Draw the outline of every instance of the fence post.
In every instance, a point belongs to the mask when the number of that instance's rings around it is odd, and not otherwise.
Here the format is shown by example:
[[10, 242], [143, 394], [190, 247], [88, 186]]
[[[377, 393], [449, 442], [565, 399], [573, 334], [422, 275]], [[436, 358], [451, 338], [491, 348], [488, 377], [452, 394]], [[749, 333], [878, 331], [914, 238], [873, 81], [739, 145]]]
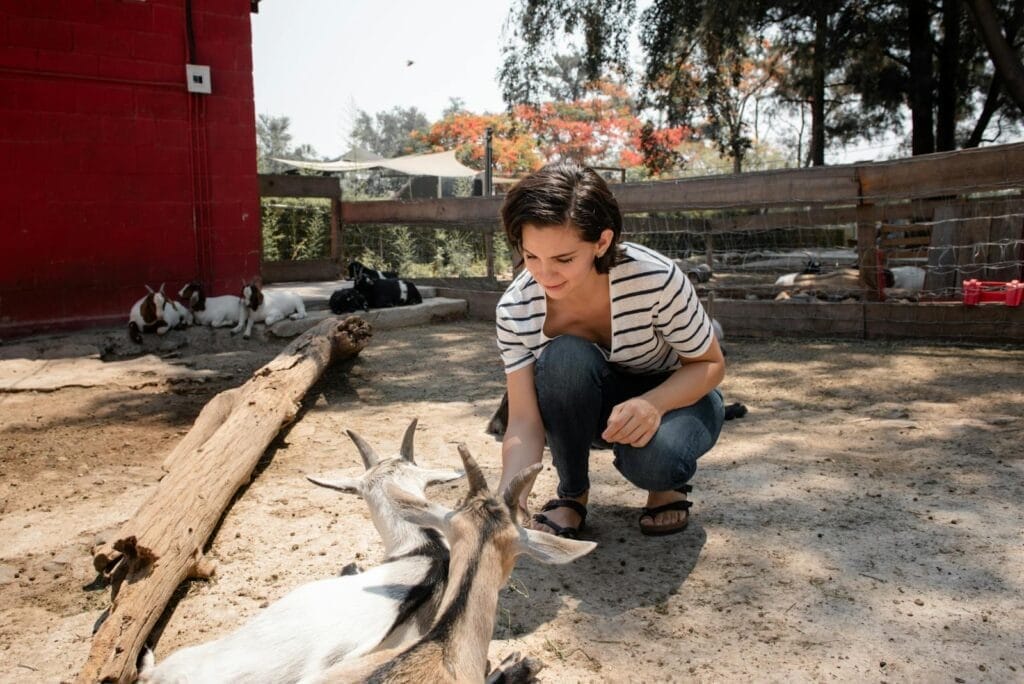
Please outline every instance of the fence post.
[[879, 278], [881, 265], [878, 260], [877, 227], [875, 217], [874, 205], [864, 197], [864, 188], [860, 167], [855, 167], [858, 190], [858, 196], [856, 209], [857, 245], [860, 285], [863, 289], [865, 301], [872, 301], [877, 302], [884, 300], [884, 290], [879, 289]]
[[494, 260], [494, 230], [486, 230], [484, 233], [485, 251], [486, 257], [486, 274], [489, 279], [494, 279], [495, 275]]

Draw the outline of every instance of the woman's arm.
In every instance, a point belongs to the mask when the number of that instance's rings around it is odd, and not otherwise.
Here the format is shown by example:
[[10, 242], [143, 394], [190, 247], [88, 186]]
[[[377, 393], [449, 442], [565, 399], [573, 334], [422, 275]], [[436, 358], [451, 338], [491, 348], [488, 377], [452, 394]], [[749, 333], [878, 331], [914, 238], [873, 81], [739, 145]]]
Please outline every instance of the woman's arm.
[[[515, 475], [525, 467], [541, 461], [545, 442], [543, 424], [538, 407], [534, 382], [534, 364], [506, 374], [509, 410], [508, 422], [502, 445], [502, 471], [501, 480], [497, 491], [502, 491]], [[521, 494], [520, 505], [525, 509], [529, 489]]]
[[620, 443], [638, 447], [645, 446], [657, 431], [662, 416], [671, 410], [692, 405], [720, 384], [725, 374], [724, 358], [717, 340], [712, 336], [711, 344], [703, 355], [691, 358], [679, 357], [683, 365], [658, 386], [643, 394], [615, 406], [612, 411], [602, 438], [611, 443]]

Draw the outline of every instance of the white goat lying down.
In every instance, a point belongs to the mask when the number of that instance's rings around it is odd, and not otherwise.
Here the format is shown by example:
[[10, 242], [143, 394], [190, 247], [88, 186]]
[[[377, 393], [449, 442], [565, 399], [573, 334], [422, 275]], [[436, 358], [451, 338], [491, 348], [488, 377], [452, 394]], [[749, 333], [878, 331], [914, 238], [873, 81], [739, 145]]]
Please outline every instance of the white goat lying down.
[[142, 343], [142, 333], [155, 332], [160, 335], [166, 334], [168, 324], [164, 319], [165, 306], [167, 301], [164, 292], [164, 284], [160, 285], [159, 291], [155, 291], [146, 284], [147, 295], [134, 303], [130, 310], [128, 327], [129, 331], [129, 337], [136, 343]]
[[193, 316], [195, 324], [216, 327], [224, 327], [237, 324], [239, 320], [241, 307], [241, 298], [234, 295], [225, 295], [213, 297], [206, 297], [203, 286], [197, 281], [192, 281], [181, 288], [178, 295], [186, 304]]
[[265, 682], [277, 684], [307, 682], [341, 660], [365, 654], [379, 647], [390, 648], [412, 643], [429, 629], [435, 617], [448, 577], [449, 549], [434, 529], [424, 529], [400, 516], [389, 491], [421, 496], [428, 483], [449, 481], [462, 476], [462, 472], [419, 467], [413, 459], [414, 419], [406, 431], [399, 456], [383, 460], [357, 435], [349, 430], [367, 469], [361, 477], [331, 480], [308, 478], [318, 485], [363, 495], [386, 550], [384, 562], [360, 574], [340, 576], [308, 583], [291, 591], [234, 632], [214, 641], [180, 650], [154, 667], [147, 661], [138, 681], [179, 684]]
[[341, 662], [329, 669], [317, 682], [380, 682], [451, 683], [482, 682], [487, 674], [487, 654], [494, 627], [499, 592], [511, 573], [517, 555], [527, 554], [544, 563], [566, 563], [586, 554], [597, 545], [593, 542], [574, 540], [522, 528], [517, 523], [519, 495], [531, 485], [541, 468], [540, 464], [531, 465], [516, 475], [497, 499], [489, 493], [485, 477], [463, 444], [458, 449], [468, 477], [469, 493], [454, 512], [389, 484], [385, 487], [399, 507], [399, 514], [410, 522], [434, 528], [443, 533], [452, 547], [449, 579], [437, 620], [430, 632], [411, 647], [379, 651], [359, 658]]
[[256, 282], [244, 286], [242, 292], [242, 298], [243, 305], [240, 310], [240, 318], [238, 324], [231, 332], [235, 334], [245, 329], [243, 336], [247, 340], [251, 335], [252, 327], [255, 322], [264, 322], [268, 327], [285, 318], [297, 319], [306, 318], [306, 312], [304, 303], [299, 295], [289, 292], [282, 292], [264, 293]]

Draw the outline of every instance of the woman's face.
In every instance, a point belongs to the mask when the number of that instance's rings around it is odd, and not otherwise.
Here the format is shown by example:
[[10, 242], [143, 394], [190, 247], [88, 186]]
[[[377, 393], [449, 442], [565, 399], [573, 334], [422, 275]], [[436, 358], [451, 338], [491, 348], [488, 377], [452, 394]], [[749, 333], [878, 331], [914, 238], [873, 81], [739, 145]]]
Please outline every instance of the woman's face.
[[610, 244], [613, 234], [612, 229], [606, 229], [597, 242], [588, 242], [581, 239], [579, 230], [572, 226], [549, 226], [539, 227], [532, 224], [525, 224], [522, 231], [522, 249], [525, 260], [525, 267], [542, 287], [549, 298], [564, 299], [570, 295], [586, 293], [597, 273], [594, 263], [595, 257], [603, 254]]

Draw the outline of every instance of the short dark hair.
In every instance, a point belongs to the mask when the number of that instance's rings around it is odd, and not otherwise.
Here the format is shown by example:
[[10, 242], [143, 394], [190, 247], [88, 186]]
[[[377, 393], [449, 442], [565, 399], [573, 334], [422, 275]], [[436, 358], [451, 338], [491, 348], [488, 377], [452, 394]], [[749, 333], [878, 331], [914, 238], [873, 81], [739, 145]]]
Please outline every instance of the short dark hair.
[[522, 252], [522, 233], [524, 225], [531, 224], [537, 227], [562, 226], [570, 225], [576, 228], [584, 241], [594, 243], [598, 241], [603, 231], [610, 228], [613, 232], [612, 243], [602, 256], [595, 258], [595, 267], [599, 273], [606, 273], [623, 258], [622, 248], [618, 244], [622, 230], [622, 216], [617, 202], [604, 179], [591, 168], [569, 163], [557, 163], [547, 165], [519, 181], [507, 194], [501, 212], [505, 232], [510, 244]]

